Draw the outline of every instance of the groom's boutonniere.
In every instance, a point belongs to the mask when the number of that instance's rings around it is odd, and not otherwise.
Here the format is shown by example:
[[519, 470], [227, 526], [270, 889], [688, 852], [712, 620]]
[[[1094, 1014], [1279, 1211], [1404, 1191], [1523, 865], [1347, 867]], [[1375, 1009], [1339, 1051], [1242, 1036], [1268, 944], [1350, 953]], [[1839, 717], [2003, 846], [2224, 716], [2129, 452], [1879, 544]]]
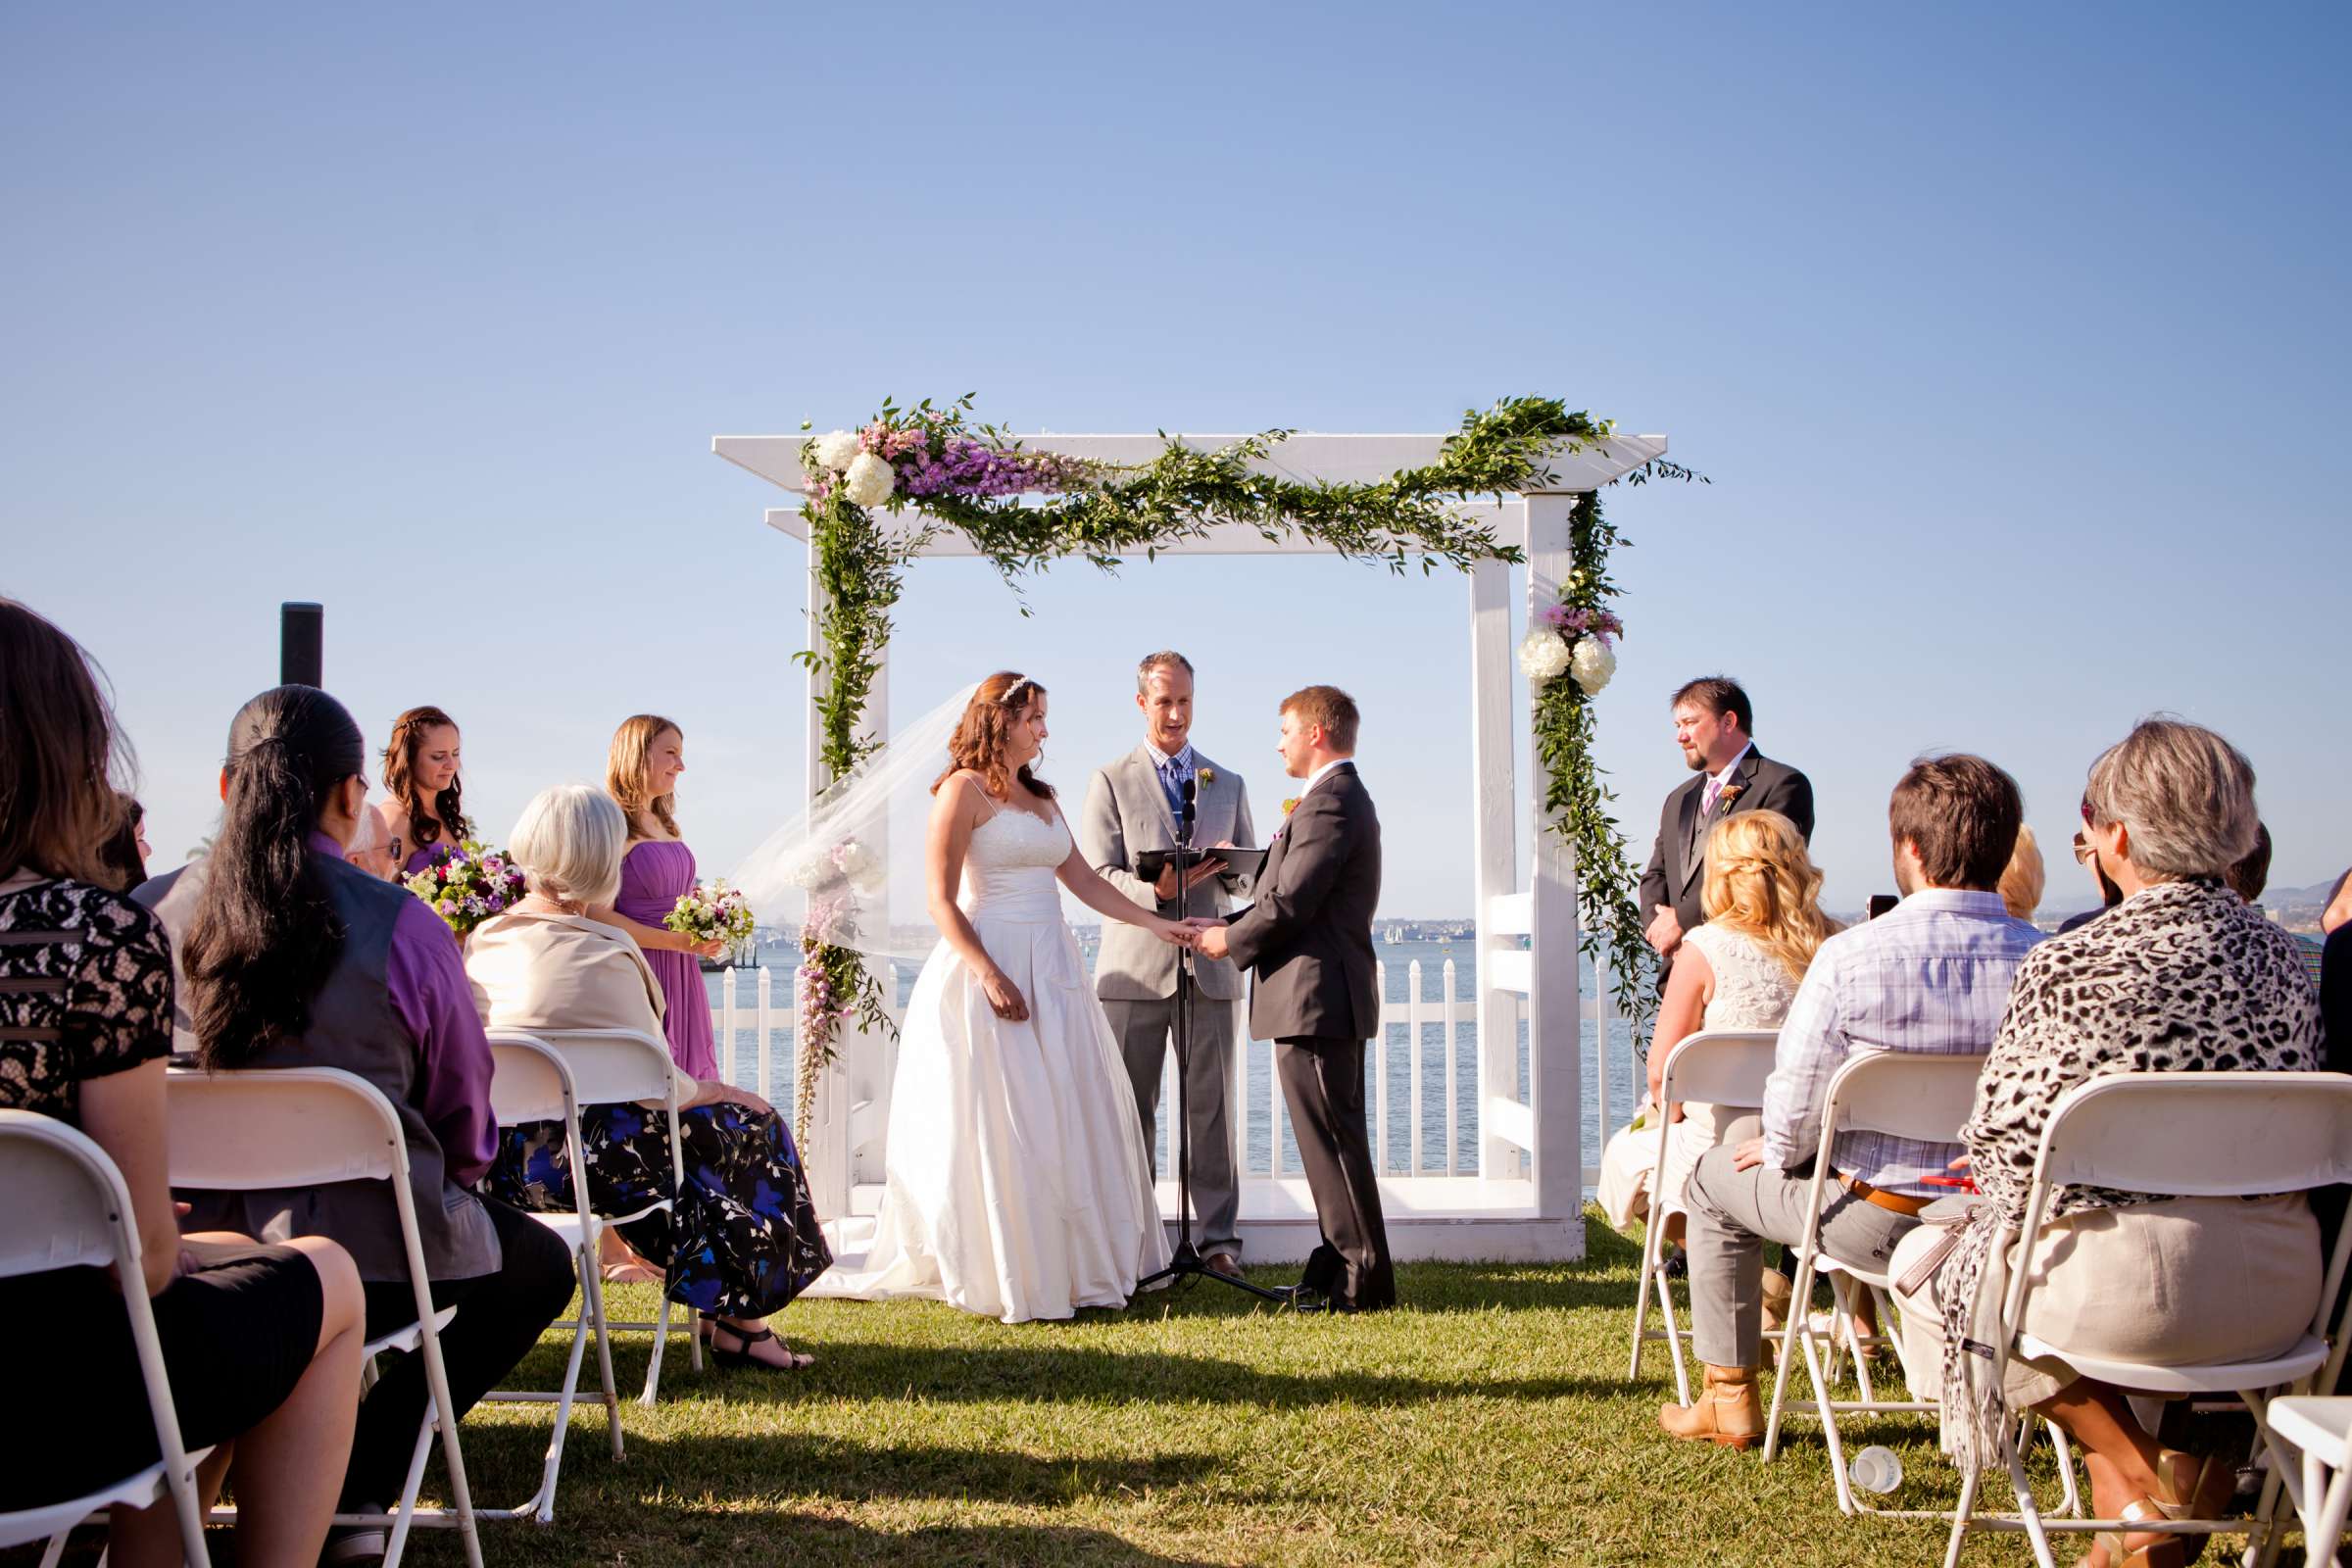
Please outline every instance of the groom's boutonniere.
[[1299, 804], [1299, 798], [1296, 797], [1285, 798], [1281, 803], [1281, 810], [1286, 819]]
[[1745, 791], [1746, 786], [1742, 783], [1735, 782], [1726, 785], [1720, 792], [1718, 799], [1719, 812], [1728, 813], [1733, 805]]

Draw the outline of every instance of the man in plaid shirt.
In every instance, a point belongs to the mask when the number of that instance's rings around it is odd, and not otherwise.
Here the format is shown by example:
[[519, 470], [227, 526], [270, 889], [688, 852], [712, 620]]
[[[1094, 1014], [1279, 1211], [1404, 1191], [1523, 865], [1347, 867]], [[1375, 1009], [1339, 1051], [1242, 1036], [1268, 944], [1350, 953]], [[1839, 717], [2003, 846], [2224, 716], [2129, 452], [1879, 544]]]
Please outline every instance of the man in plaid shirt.
[[[1783, 1025], [1762, 1110], [1762, 1136], [1714, 1149], [1700, 1158], [1687, 1188], [1692, 1343], [1705, 1367], [1705, 1390], [1691, 1407], [1662, 1406], [1660, 1425], [1673, 1436], [1744, 1448], [1759, 1441], [1765, 1424], [1754, 1374], [1760, 1360], [1762, 1250], [1766, 1242], [1799, 1243], [1829, 1080], [1850, 1054], [1861, 1050], [1980, 1054], [1993, 1044], [2017, 966], [2042, 933], [2006, 913], [1996, 888], [2015, 844], [2024, 809], [2014, 780], [1981, 757], [1954, 755], [1916, 761], [1893, 790], [1888, 815], [1901, 904], [1875, 921], [1831, 937], [1818, 950]], [[1941, 1173], [1961, 1152], [1956, 1142], [1927, 1143], [1858, 1129], [1837, 1135], [1818, 1242], [1832, 1256], [1882, 1269], [1932, 1192], [1920, 1178]]]

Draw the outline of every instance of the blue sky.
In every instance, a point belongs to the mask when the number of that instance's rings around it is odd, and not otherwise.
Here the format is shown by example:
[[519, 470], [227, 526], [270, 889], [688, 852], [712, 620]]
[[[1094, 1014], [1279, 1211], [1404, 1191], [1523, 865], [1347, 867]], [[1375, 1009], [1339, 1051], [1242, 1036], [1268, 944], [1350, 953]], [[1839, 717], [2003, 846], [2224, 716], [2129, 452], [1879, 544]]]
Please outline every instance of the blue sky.
[[[2063, 846], [2084, 764], [2140, 712], [2167, 708], [2221, 726], [2255, 759], [2283, 883], [2318, 881], [2352, 859], [2339, 800], [2352, 743], [2327, 677], [2347, 581], [2347, 126], [2336, 92], [2352, 28], [2334, 6], [2065, 8], [1078, 7], [12, 9], [0, 23], [0, 584], [79, 635], [112, 675], [166, 861], [207, 830], [220, 739], [237, 703], [274, 679], [277, 602], [328, 603], [328, 681], [378, 739], [401, 707], [438, 702], [465, 724], [470, 799], [498, 836], [541, 784], [596, 776], [613, 723], [641, 708], [674, 715], [689, 735], [682, 817], [710, 871], [722, 870], [795, 807], [803, 551], [760, 525], [775, 491], [708, 454], [709, 436], [852, 422], [883, 400], [979, 391], [986, 416], [1021, 428], [1435, 430], [1505, 393], [1548, 392], [1672, 441], [1715, 485], [1610, 493], [1629, 536], [1621, 676], [1600, 702], [1601, 748], [1642, 849], [1679, 769], [1664, 696], [1688, 674], [1727, 668], [1755, 692], [1761, 745], [1813, 774], [1834, 907], [1887, 886], [1884, 794], [1916, 751], [1980, 749], [2017, 773], [2043, 838]], [[925, 568], [904, 602], [893, 700], [908, 712], [993, 666], [1022, 666], [1055, 692], [1052, 773], [1066, 785], [1133, 742], [1132, 658], [1174, 643], [1202, 666], [1200, 741], [1273, 800], [1272, 703], [1307, 679], [1339, 679], [1365, 703], [1364, 767], [1390, 821], [1390, 913], [1467, 911], [1466, 588], [1330, 562], [1193, 562], [1054, 572], [1030, 587], [1032, 617], [969, 563]], [[2078, 892], [2061, 850], [2052, 897]]]

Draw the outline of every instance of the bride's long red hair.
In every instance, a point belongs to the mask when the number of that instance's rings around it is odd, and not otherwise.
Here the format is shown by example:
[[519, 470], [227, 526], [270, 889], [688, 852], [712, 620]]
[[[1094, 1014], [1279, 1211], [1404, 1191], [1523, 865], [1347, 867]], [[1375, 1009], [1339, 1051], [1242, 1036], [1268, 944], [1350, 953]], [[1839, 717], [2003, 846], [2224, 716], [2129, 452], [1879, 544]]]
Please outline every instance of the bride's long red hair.
[[1005, 762], [1009, 734], [1033, 698], [1045, 695], [1045, 687], [1015, 671], [999, 671], [982, 682], [967, 705], [949, 743], [950, 765], [932, 785], [933, 794], [959, 770], [970, 769], [980, 774], [991, 796], [1005, 797], [1014, 778], [1043, 799], [1054, 799], [1054, 788], [1035, 776], [1028, 763], [1014, 770]]

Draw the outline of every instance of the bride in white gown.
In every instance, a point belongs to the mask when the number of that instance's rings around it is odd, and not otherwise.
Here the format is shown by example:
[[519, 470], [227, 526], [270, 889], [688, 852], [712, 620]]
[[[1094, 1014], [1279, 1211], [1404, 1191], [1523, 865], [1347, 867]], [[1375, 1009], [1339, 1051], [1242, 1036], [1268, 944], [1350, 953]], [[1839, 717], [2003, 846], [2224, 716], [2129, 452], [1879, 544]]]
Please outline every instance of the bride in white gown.
[[1070, 1318], [1079, 1307], [1119, 1307], [1171, 1255], [1154, 1196], [1152, 1164], [1126, 1071], [1060, 907], [1058, 886], [1103, 914], [1186, 944], [1191, 932], [1121, 896], [1082, 858], [1050, 789], [1030, 772], [1047, 736], [1045, 689], [1007, 671], [988, 678], [968, 703], [950, 746], [951, 765], [935, 784], [924, 866], [930, 911], [942, 934], [916, 981], [904, 1021], [887, 1124], [886, 1188], [872, 1247], [859, 1269], [829, 1272], [809, 1294], [865, 1298], [924, 1297], [1007, 1322]]

